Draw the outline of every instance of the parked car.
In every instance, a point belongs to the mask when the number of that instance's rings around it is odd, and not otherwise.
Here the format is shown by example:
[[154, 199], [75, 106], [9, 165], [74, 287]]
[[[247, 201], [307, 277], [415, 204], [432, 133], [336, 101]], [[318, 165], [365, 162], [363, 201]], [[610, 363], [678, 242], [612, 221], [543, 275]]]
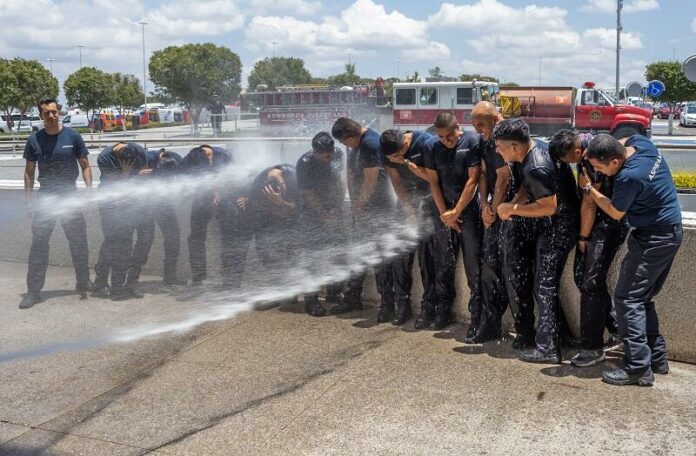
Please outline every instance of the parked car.
[[696, 104], [689, 104], [683, 109], [680, 115], [680, 120], [679, 124], [682, 126], [696, 126]]
[[668, 118], [670, 113], [674, 113], [674, 117], [679, 117], [681, 111], [678, 106], [677, 106], [673, 108], [671, 104], [666, 103], [662, 105], [658, 114], [658, 118], [662, 119], [666, 119]]
[[0, 121], [0, 133], [8, 133], [12, 132], [17, 133], [29, 133], [34, 130], [43, 129], [43, 121], [37, 116], [31, 116], [16, 114], [12, 114], [10, 117], [12, 121], [12, 129], [9, 128], [8, 119], [7, 115], [2, 115]]
[[89, 126], [89, 120], [87, 114], [74, 114], [63, 117], [62, 122], [63, 126], [70, 127], [70, 128], [87, 127]]

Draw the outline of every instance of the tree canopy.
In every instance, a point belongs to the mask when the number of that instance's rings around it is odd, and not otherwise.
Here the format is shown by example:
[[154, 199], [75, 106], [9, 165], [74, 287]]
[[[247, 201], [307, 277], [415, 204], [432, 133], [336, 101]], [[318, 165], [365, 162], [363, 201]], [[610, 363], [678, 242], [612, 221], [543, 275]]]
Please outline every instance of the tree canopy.
[[645, 76], [648, 81], [659, 80], [663, 82], [665, 86], [665, 90], [659, 97], [655, 97], [654, 100], [673, 103], [696, 99], [696, 83], [691, 82], [685, 76], [681, 64], [673, 61], [661, 61], [650, 64], [646, 66]]
[[308, 84], [312, 82], [312, 77], [309, 71], [305, 68], [303, 59], [291, 57], [268, 57], [257, 62], [248, 77], [248, 83], [249, 91], [256, 91], [258, 86], [262, 84], [268, 85], [268, 90], [275, 90], [279, 87], [286, 85], [304, 84]]
[[112, 104], [113, 100], [113, 78], [111, 75], [93, 67], [83, 67], [70, 75], [65, 81], [63, 85], [68, 104], [79, 107], [86, 112], [92, 111], [93, 113]]
[[171, 46], [154, 52], [150, 58], [149, 67], [150, 78], [156, 86], [156, 91], [166, 96], [183, 102], [188, 106], [196, 124], [203, 108], [211, 103], [217, 94], [222, 102], [237, 100], [241, 89], [240, 85], [241, 77], [241, 63], [238, 55], [227, 48], [210, 43], [202, 44], [188, 44], [181, 46]]
[[125, 110], [134, 109], [141, 105], [144, 101], [144, 95], [138, 78], [131, 74], [111, 73], [112, 83], [112, 105], [117, 106], [122, 114]]
[[58, 81], [49, 70], [36, 60], [27, 60], [19, 58], [10, 60], [0, 59], [0, 110], [7, 115], [9, 127], [13, 127], [10, 115], [14, 109], [24, 113], [28, 112], [32, 107], [36, 106], [41, 99], [48, 98], [54, 98], [58, 97], [59, 87]]
[[482, 81], [493, 82], [500, 83], [499, 79], [491, 76], [489, 76], [478, 74], [463, 74], [458, 78], [462, 81]]

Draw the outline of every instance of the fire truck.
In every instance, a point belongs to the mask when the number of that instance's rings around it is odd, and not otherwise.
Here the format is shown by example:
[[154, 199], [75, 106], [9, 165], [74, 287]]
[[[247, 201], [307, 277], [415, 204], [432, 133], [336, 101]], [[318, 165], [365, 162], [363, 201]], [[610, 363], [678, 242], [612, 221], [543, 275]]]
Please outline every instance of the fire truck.
[[383, 89], [383, 80], [379, 78], [372, 84], [363, 84], [338, 88], [322, 85], [301, 85], [280, 87], [277, 91], [260, 91], [247, 93], [244, 97], [244, 102], [252, 109], [257, 109], [259, 113], [259, 121], [262, 132], [266, 134], [281, 135], [310, 136], [322, 129], [330, 129], [335, 120], [341, 117], [349, 117], [366, 125], [374, 125], [388, 100]]
[[449, 81], [445, 82], [429, 82], [393, 83], [393, 127], [403, 130], [425, 130], [433, 125], [435, 118], [439, 112], [444, 111], [452, 112], [461, 126], [471, 125], [471, 112], [475, 104], [480, 101], [491, 101], [498, 90], [498, 84], [494, 82], [480, 81]]
[[549, 136], [559, 129], [570, 128], [597, 133], [609, 133], [618, 138], [622, 138], [635, 134], [651, 135], [652, 112], [635, 106], [615, 103], [612, 98], [599, 89], [591, 82], [587, 82], [581, 87], [501, 87], [498, 97], [502, 115], [506, 117], [521, 117], [529, 124], [532, 135]]

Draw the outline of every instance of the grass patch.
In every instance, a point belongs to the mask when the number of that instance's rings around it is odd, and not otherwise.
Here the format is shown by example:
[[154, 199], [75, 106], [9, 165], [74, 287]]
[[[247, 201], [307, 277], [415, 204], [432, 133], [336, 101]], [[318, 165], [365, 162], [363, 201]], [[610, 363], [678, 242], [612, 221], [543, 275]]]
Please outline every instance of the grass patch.
[[681, 188], [696, 189], [696, 171], [681, 171], [673, 173], [673, 179], [676, 187]]

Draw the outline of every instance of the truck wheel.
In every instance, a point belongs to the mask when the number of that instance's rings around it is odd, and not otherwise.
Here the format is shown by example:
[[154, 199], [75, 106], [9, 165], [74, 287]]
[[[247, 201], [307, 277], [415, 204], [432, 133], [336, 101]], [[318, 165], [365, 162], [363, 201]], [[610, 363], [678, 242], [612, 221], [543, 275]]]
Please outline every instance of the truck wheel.
[[618, 140], [632, 136], [637, 134], [641, 134], [641, 131], [634, 127], [620, 127], [612, 132], [612, 136]]

